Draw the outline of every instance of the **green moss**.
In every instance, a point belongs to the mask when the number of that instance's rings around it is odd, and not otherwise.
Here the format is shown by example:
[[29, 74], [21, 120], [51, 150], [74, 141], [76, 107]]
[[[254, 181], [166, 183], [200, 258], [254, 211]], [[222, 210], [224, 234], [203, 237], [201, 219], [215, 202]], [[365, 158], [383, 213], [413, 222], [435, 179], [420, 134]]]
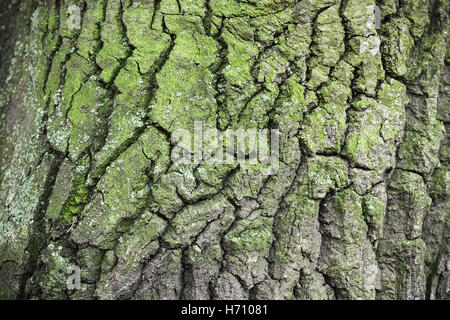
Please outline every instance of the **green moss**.
[[374, 192], [373, 190], [371, 193], [364, 196], [362, 204], [364, 216], [365, 219], [369, 228], [369, 236], [372, 242], [377, 241], [382, 238], [383, 234], [383, 226], [387, 203], [386, 194], [384, 190], [377, 190]]
[[330, 67], [334, 66], [344, 52], [345, 48], [344, 43], [344, 28], [342, 24], [342, 21], [339, 15], [339, 8], [337, 5], [333, 5], [319, 13], [316, 19], [316, 24], [314, 29], [314, 33], [312, 38], [313, 44], [311, 47], [311, 51], [314, 55], [309, 63], [311, 66], [322, 65], [320, 66]]
[[322, 103], [327, 104], [335, 104], [343, 106], [347, 104], [348, 99], [352, 96], [352, 92], [350, 88], [338, 81], [329, 81], [323, 86], [319, 92], [319, 96], [321, 99]]
[[374, 12], [375, 0], [368, 1], [363, 4], [358, 0], [347, 0], [343, 6], [342, 15], [344, 20], [346, 24], [346, 28], [350, 34], [355, 35], [367, 36], [376, 33], [375, 26], [375, 22], [373, 18]]
[[306, 85], [309, 90], [313, 90], [317, 88], [323, 83], [327, 81], [329, 76], [330, 68], [325, 66], [319, 66], [312, 69], [309, 81]]
[[76, 172], [73, 177], [73, 185], [72, 190], [64, 204], [61, 211], [61, 218], [63, 222], [71, 223], [73, 222], [73, 218], [79, 216], [87, 203], [89, 191], [85, 183], [85, 179], [83, 175]]
[[121, 61], [123, 61], [129, 53], [129, 48], [127, 40], [124, 36], [124, 32], [122, 23], [122, 19], [119, 9], [121, 5], [119, 0], [111, 0], [113, 1], [108, 1], [106, 9], [106, 17], [101, 23], [102, 27], [101, 36], [103, 43], [101, 50], [96, 54], [96, 62], [102, 71], [100, 75], [101, 79], [108, 83], [112, 81], [115, 75], [121, 68]]
[[430, 3], [425, 0], [407, 0], [405, 3], [408, 9], [405, 13], [406, 16], [411, 23], [410, 31], [412, 36], [416, 38], [421, 37], [426, 29], [426, 27], [430, 22], [429, 14], [429, 10]]
[[293, 194], [286, 197], [285, 200], [287, 207], [281, 213], [277, 221], [276, 236], [276, 241], [274, 245], [275, 253], [274, 253], [277, 269], [283, 270], [293, 268], [301, 263], [299, 256], [303, 254], [312, 256], [314, 253], [314, 246], [316, 241], [317, 231], [317, 221], [319, 210], [319, 202], [306, 197], [308, 191], [304, 188], [298, 188]]
[[73, 180], [71, 167], [68, 161], [64, 161], [59, 170], [58, 176], [57, 176], [53, 190], [53, 192], [50, 198], [49, 203], [46, 214], [46, 218], [50, 220], [56, 220], [60, 218], [60, 214], [63, 207], [66, 201], [69, 196], [72, 189]]
[[227, 212], [233, 211], [233, 206], [222, 196], [218, 196], [194, 205], [189, 205], [178, 213], [171, 221], [165, 240], [172, 248], [190, 245], [198, 233], [202, 231], [208, 223], [219, 218], [219, 216]]
[[[25, 295], [37, 298], [217, 298], [227, 289], [237, 298], [270, 296], [281, 298], [308, 297], [333, 298], [374, 298], [379, 264], [382, 269], [380, 297], [424, 298], [425, 275], [422, 224], [431, 204], [430, 194], [440, 209], [440, 202], [448, 194], [447, 145], [440, 146], [445, 139], [446, 101], [442, 94], [443, 64], [448, 50], [445, 19], [448, 0], [433, 4], [426, 0], [380, 1], [289, 0], [151, 1], [112, 0], [108, 1], [51, 1], [35, 10], [36, 2], [23, 1], [21, 14], [31, 18], [31, 25], [20, 16], [8, 30], [30, 30], [5, 43], [6, 58], [14, 46], [14, 58], [6, 63], [5, 87], [0, 96], [1, 115], [0, 176], [2, 183], [0, 225], [0, 297], [14, 298], [19, 286], [16, 276], [25, 270]], [[193, 120], [202, 120], [207, 128], [277, 128], [281, 131], [279, 172], [270, 178], [261, 175], [261, 165], [173, 165], [170, 160], [170, 132], [182, 128], [192, 131]], [[83, 291], [66, 293], [67, 266], [75, 262], [82, 267]], [[82, 30], [69, 29], [68, 5], [83, 6]], [[375, 2], [382, 10], [383, 26], [379, 36], [374, 28], [373, 9]], [[68, 234], [54, 221], [59, 218], [71, 230]], [[66, 240], [48, 245], [51, 237]], [[429, 249], [429, 261], [437, 260]]]
[[211, 4], [211, 8], [216, 15], [223, 16], [252, 16], [276, 14], [278, 12], [293, 4], [295, 2], [292, 0], [283, 1], [281, 0], [273, 0], [251, 1], [223, 0], [225, 1], [213, 1]]
[[231, 230], [226, 235], [224, 239], [224, 245], [236, 254], [241, 254], [245, 252], [255, 252], [268, 253], [269, 245], [273, 239], [273, 235], [271, 231], [271, 227], [273, 219], [265, 217], [258, 217], [253, 220], [248, 219], [237, 222]]
[[447, 197], [450, 192], [450, 171], [445, 168], [439, 168], [434, 171], [428, 188], [430, 196], [434, 199], [443, 198]]
[[103, 258], [103, 253], [99, 250], [95, 248], [91, 247], [87, 247], [78, 251], [77, 255], [78, 257], [78, 261], [81, 273], [80, 275], [81, 281], [86, 282], [93, 282], [97, 281], [97, 280], [100, 275], [102, 258]]
[[103, 124], [104, 119], [99, 116], [104, 114], [105, 109], [109, 109], [110, 107], [109, 95], [107, 91], [101, 88], [95, 80], [89, 80], [83, 84], [74, 96], [72, 96], [70, 106], [67, 111], [67, 118], [73, 128], [70, 135], [68, 150], [71, 158], [75, 160], [79, 158], [95, 141], [99, 134], [98, 128]]
[[71, 265], [70, 261], [67, 257], [66, 249], [59, 242], [51, 242], [45, 248], [41, 256], [41, 261], [45, 264], [44, 269], [32, 280], [39, 285], [41, 292], [41, 298], [50, 299], [62, 299], [66, 298], [67, 282], [69, 276], [68, 272]]
[[[341, 192], [337, 193], [333, 200], [335, 207], [338, 211], [342, 218], [346, 220], [351, 224], [358, 224], [360, 228], [361, 228], [367, 231], [367, 227], [363, 216], [362, 205], [362, 199], [357, 193], [350, 189], [346, 189]], [[355, 241], [361, 241], [362, 234], [357, 230], [350, 228], [345, 228], [343, 233], [347, 236], [348, 235]], [[352, 242], [351, 240], [348, 241]]]
[[439, 121], [434, 120], [427, 126], [423, 127], [427, 130], [407, 131], [403, 142], [398, 151], [399, 163], [399, 167], [406, 170], [410, 170], [425, 173], [431, 173], [433, 169], [439, 166], [439, 150], [440, 144], [444, 136], [444, 125]]
[[[78, 243], [89, 243], [106, 249], [110, 249], [117, 238], [116, 230], [120, 227], [121, 222], [134, 217], [145, 208], [150, 190], [147, 173], [152, 163], [143, 151], [143, 144], [150, 139], [158, 139], [159, 133], [154, 129], [143, 134], [139, 140], [117, 158], [106, 170], [105, 174], [100, 180], [97, 186], [98, 193], [93, 195], [89, 204], [84, 210], [82, 215], [83, 219], [72, 233], [73, 239]], [[154, 144], [154, 147], [162, 153], [165, 143]], [[155, 161], [159, 158], [159, 154], [155, 150], [155, 154], [149, 154]], [[95, 224], [96, 228], [92, 228]]]
[[343, 59], [340, 59], [334, 67], [331, 76], [339, 82], [349, 88], [351, 87], [351, 83], [354, 77], [354, 67]]
[[171, 32], [177, 31], [174, 47], [167, 62], [156, 76], [159, 89], [157, 94], [151, 102], [151, 117], [164, 128], [169, 131], [182, 128], [192, 130], [194, 121], [204, 120], [204, 126], [211, 126], [216, 111], [215, 100], [210, 98], [214, 95], [213, 76], [208, 68], [214, 63], [217, 45], [213, 39], [199, 34], [190, 32], [188, 28], [183, 28], [179, 25], [194, 23], [201, 26], [201, 20], [193, 17], [185, 18], [172, 16], [165, 19], [167, 26]]
[[340, 152], [341, 146], [341, 140], [344, 138], [346, 126], [346, 111], [345, 107], [333, 104], [328, 104], [316, 109], [306, 116], [301, 132], [299, 134], [299, 139], [306, 149], [308, 153], [312, 154], [319, 153], [336, 153]]
[[385, 56], [384, 60], [384, 64], [387, 70], [396, 76], [403, 76], [408, 72], [407, 63], [410, 52], [414, 45], [414, 40], [410, 33], [410, 23], [405, 17], [395, 17], [389, 22], [382, 25], [382, 32], [386, 38], [385, 39], [381, 47], [383, 55]]
[[378, 101], [382, 104], [377, 109], [377, 111], [382, 117], [384, 121], [382, 128], [381, 135], [386, 142], [399, 141], [403, 134], [404, 125], [406, 120], [405, 109], [410, 100], [406, 92], [406, 86], [400, 82], [391, 78], [387, 78], [385, 82], [381, 84], [380, 88], [377, 94]]
[[84, 13], [81, 30], [79, 36], [77, 40], [77, 53], [83, 57], [89, 60], [100, 50], [101, 46], [100, 40], [101, 38], [101, 23], [104, 22], [105, 18], [103, 7], [107, 4], [98, 1], [92, 2], [86, 3], [86, 9]]
[[395, 158], [395, 146], [386, 145], [379, 133], [382, 125], [382, 119], [376, 112], [370, 111], [350, 113], [350, 124], [343, 150], [343, 154], [347, 156], [351, 160], [353, 164], [370, 169], [377, 169], [392, 166]]
[[317, 156], [313, 158], [308, 158], [306, 165], [306, 174], [304, 179], [304, 183], [307, 187], [309, 197], [315, 199], [320, 199], [325, 197], [330, 190], [338, 190], [348, 185], [348, 171], [346, 163], [341, 158], [335, 157]]
[[375, 254], [367, 238], [367, 234], [368, 228], [364, 219], [362, 205], [362, 197], [349, 188], [335, 194], [325, 206], [323, 216], [321, 213], [321, 220], [323, 228], [322, 235], [323, 235], [322, 244], [320, 266], [320, 271], [327, 275], [330, 282], [334, 285], [338, 299], [373, 299], [375, 296], [375, 286], [378, 269], [376, 263]]

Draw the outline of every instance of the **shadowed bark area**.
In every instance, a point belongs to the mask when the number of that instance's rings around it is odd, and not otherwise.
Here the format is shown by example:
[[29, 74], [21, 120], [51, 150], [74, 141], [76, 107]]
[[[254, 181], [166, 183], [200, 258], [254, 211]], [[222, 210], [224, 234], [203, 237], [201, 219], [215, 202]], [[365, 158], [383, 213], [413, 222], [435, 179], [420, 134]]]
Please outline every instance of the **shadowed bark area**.
[[[450, 2], [446, 0], [146, 0], [62, 1], [0, 1], [0, 299], [450, 299], [450, 181], [449, 24]], [[197, 163], [190, 165], [172, 163], [171, 153], [176, 145], [170, 135], [180, 128], [193, 133], [195, 120], [210, 129], [278, 129], [280, 133], [279, 169], [274, 175], [264, 175], [258, 165]], [[73, 265], [81, 269], [81, 289], [67, 288], [68, 270]]]

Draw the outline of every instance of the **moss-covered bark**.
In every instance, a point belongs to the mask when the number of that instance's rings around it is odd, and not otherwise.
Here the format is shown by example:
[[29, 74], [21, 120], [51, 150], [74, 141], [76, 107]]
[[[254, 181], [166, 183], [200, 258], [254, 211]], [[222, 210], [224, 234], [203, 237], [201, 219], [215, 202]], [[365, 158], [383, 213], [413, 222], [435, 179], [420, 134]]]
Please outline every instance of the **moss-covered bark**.
[[[1, 53], [0, 82], [0, 298], [85, 299], [450, 299], [450, 183], [449, 24], [450, 2], [446, 0], [112, 0], [99, 1], [13, 0], [0, 2]], [[184, 165], [171, 163], [172, 132], [178, 128], [194, 131], [194, 121], [202, 121], [205, 127], [223, 130], [243, 128], [280, 129], [280, 169], [271, 177], [239, 165], [200, 164]], [[81, 268], [81, 290], [67, 289], [67, 270], [72, 264]], [[381, 10], [380, 29], [376, 28], [375, 5]], [[74, 20], [74, 8], [78, 8], [80, 20]]]

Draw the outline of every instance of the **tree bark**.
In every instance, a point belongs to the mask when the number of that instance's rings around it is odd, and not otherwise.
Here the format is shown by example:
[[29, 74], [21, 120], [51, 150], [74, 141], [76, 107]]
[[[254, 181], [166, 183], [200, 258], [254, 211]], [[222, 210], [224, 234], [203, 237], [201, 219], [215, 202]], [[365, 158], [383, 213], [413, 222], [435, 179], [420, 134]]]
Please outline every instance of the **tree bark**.
[[[0, 299], [450, 299], [450, 287], [450, 185], [449, 22], [450, 4], [448, 0], [180, 0], [36, 1], [0, 1], [1, 54], [0, 83]], [[194, 132], [194, 121], [202, 121], [205, 127], [220, 129], [278, 129], [280, 133], [279, 167], [274, 175], [265, 175], [256, 167], [235, 164], [174, 164], [170, 157], [176, 142], [170, 137], [177, 128]], [[68, 287], [68, 271], [74, 266], [80, 269], [81, 288]]]

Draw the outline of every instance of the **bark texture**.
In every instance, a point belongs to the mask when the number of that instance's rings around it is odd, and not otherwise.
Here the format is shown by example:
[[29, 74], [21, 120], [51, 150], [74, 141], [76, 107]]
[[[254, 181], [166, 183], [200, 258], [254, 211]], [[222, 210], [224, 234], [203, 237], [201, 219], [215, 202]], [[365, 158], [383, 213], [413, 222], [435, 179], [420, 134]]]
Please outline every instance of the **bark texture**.
[[[1, 58], [0, 71], [0, 297], [6, 299], [373, 299], [450, 299], [450, 183], [449, 24], [450, 2], [446, 0], [180, 0], [39, 1], [0, 1]], [[259, 170], [236, 165], [175, 165], [169, 160], [173, 144], [169, 136], [177, 128], [192, 130], [196, 119], [213, 129], [278, 128], [280, 132], [280, 167], [276, 175], [264, 176]], [[81, 267], [81, 290], [69, 290], [66, 284], [68, 267], [74, 265]], [[73, 5], [80, 9], [79, 25], [73, 14]], [[375, 16], [375, 4], [380, 8], [380, 29]]]

